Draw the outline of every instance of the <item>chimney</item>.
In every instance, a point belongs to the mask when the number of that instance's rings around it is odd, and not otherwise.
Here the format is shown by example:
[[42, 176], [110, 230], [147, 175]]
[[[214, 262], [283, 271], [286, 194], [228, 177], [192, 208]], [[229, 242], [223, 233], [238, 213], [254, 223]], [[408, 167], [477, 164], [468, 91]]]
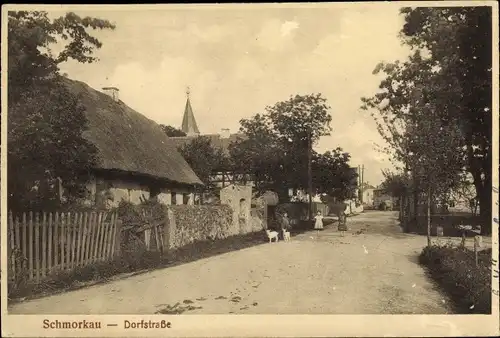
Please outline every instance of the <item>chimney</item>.
[[103, 92], [113, 98], [114, 101], [118, 102], [119, 100], [119, 95], [118, 97], [119, 89], [115, 87], [103, 87]]
[[229, 138], [230, 136], [230, 129], [226, 128], [222, 128], [220, 134], [221, 138]]

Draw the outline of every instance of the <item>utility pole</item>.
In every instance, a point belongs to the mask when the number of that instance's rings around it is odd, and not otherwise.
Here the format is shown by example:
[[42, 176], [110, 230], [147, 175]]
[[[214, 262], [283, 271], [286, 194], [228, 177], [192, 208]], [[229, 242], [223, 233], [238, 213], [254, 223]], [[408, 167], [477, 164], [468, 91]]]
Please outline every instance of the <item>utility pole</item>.
[[358, 165], [358, 197], [357, 195], [359, 201], [361, 198], [361, 167], [362, 166]]
[[310, 130], [308, 133], [308, 152], [307, 150], [308, 158], [308, 188], [309, 202], [308, 211], [309, 221], [312, 220], [312, 168], [312, 134]]
[[361, 203], [363, 203], [364, 195], [363, 197], [364, 189], [364, 163], [361, 168]]

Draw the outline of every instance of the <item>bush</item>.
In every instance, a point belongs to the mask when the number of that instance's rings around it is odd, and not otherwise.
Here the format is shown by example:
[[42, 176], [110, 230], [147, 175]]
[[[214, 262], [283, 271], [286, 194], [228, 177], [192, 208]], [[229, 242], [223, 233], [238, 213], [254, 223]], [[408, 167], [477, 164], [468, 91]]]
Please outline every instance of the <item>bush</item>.
[[[439, 226], [443, 227], [444, 236], [457, 237], [462, 237], [462, 232], [457, 227], [460, 225], [471, 225], [476, 229], [481, 226], [481, 218], [468, 215], [431, 215], [431, 235], [436, 236], [436, 227]], [[407, 225], [409, 231], [422, 235], [427, 235], [427, 217], [424, 215], [419, 215], [416, 220], [414, 219], [408, 221]], [[476, 234], [470, 232], [466, 232], [466, 237], [474, 237]]]
[[379, 210], [384, 211], [388, 210], [389, 208], [389, 207], [385, 201], [384, 201], [380, 203], [378, 207]]
[[491, 314], [491, 249], [480, 251], [477, 268], [475, 265], [474, 253], [467, 249], [453, 247], [449, 245], [444, 246], [433, 246], [424, 248], [419, 257], [419, 262], [426, 267], [431, 277], [451, 296], [460, 312], [468, 313], [487, 314]]

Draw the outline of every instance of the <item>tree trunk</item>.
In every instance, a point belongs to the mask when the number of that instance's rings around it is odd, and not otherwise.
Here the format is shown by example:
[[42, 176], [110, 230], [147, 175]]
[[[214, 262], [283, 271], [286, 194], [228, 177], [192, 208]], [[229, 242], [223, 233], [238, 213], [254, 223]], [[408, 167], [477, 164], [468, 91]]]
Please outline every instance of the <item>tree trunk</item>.
[[429, 186], [427, 193], [427, 244], [430, 248], [431, 244], [431, 190]]
[[492, 201], [491, 184], [483, 189], [482, 193], [479, 197], [479, 206], [480, 210], [479, 212], [481, 223], [481, 235], [492, 235], [492, 226], [493, 224], [491, 212], [492, 211], [491, 206]]
[[[474, 156], [474, 152], [470, 138], [466, 138], [468, 144], [467, 149], [469, 161], [469, 171], [473, 177], [473, 183], [476, 190], [476, 194], [479, 202], [481, 226], [481, 235], [490, 235], [492, 232], [492, 217], [491, 213], [492, 193], [491, 189], [492, 185], [491, 166], [491, 154], [486, 154], [486, 158], [483, 158], [482, 163], [477, 161], [477, 160]], [[484, 178], [482, 177], [484, 173]]]
[[419, 183], [415, 175], [413, 178], [413, 215], [411, 215], [411, 219], [413, 223], [414, 221], [414, 227], [419, 228], [418, 220], [418, 216], [419, 210], [418, 211], [419, 203], [419, 194], [418, 183]]
[[308, 148], [307, 152], [308, 156], [308, 191], [309, 199], [308, 214], [309, 220], [312, 220], [312, 168], [312, 136], [313, 135], [309, 134], [308, 143]]
[[404, 197], [402, 194], [399, 198], [399, 216], [398, 218], [401, 223], [403, 219], [403, 201]]

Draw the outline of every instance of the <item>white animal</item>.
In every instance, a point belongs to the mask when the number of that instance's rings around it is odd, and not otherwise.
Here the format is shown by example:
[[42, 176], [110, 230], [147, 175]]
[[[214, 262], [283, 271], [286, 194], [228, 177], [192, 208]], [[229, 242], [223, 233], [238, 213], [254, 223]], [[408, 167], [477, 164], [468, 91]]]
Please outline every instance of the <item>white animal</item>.
[[290, 241], [290, 232], [285, 230], [283, 230], [283, 235], [284, 241]]
[[269, 230], [266, 229], [266, 233], [269, 239], [270, 244], [271, 243], [273, 238], [274, 238], [277, 243], [278, 241], [278, 232]]

